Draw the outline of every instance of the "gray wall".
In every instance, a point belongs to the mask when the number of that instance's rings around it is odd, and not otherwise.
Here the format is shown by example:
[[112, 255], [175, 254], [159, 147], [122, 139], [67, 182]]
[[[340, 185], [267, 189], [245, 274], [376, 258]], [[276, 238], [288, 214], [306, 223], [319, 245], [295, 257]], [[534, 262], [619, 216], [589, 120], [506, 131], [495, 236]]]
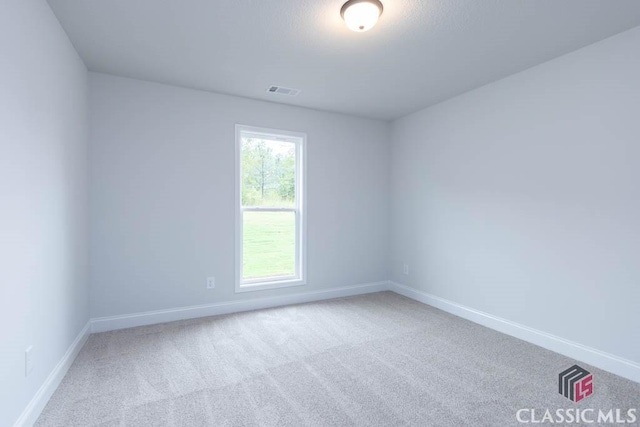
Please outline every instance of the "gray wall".
[[[2, 268], [2, 282], [0, 286], [0, 426], [12, 425], [88, 321], [87, 246], [87, 138], [86, 103], [87, 71], [53, 14], [44, 0], [3, 0], [0, 5], [0, 261]], [[24, 372], [24, 351], [30, 344], [34, 347], [34, 369], [27, 378]]]
[[[392, 133], [392, 277], [396, 281], [437, 296], [635, 361], [640, 362], [640, 55], [640, 27], [396, 121]], [[402, 261], [410, 263], [410, 275], [402, 275]]]
[[[198, 91], [90, 73], [91, 166], [91, 315], [97, 317], [227, 301], [296, 293], [388, 279], [389, 140], [391, 127], [388, 123]], [[235, 164], [235, 123], [308, 133], [307, 197], [308, 209], [308, 284], [302, 287], [234, 294]], [[217, 280], [215, 291], [205, 289], [205, 278], [213, 274]]]

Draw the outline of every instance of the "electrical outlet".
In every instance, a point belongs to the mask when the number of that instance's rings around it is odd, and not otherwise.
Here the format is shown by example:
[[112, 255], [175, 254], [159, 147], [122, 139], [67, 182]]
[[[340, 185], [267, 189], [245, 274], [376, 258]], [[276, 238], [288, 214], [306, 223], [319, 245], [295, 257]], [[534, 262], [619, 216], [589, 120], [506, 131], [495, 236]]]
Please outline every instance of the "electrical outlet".
[[27, 376], [32, 372], [33, 368], [33, 346], [29, 346], [25, 351], [25, 376]]
[[214, 289], [215, 287], [215, 277], [208, 277], [207, 280], [207, 286], [206, 284], [207, 289]]
[[409, 265], [406, 263], [404, 263], [403, 266], [403, 274], [405, 275], [409, 275]]

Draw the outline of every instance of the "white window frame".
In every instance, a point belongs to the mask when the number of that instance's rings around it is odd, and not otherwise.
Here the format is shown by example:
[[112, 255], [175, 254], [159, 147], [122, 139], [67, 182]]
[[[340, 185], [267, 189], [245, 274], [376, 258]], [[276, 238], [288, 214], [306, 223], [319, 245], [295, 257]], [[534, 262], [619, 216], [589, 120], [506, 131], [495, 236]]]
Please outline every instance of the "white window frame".
[[[306, 285], [306, 143], [307, 137], [306, 133], [256, 127], [237, 124], [235, 128], [236, 150], [235, 148], [236, 174], [235, 184], [236, 200], [236, 271], [235, 292], [244, 292]], [[242, 164], [241, 159], [242, 137], [248, 134], [261, 138], [295, 143], [295, 204], [293, 208], [251, 207], [243, 207], [242, 202]], [[294, 212], [296, 220], [296, 235], [295, 276], [290, 276], [275, 277], [243, 280], [243, 213], [248, 211], [273, 212]]]

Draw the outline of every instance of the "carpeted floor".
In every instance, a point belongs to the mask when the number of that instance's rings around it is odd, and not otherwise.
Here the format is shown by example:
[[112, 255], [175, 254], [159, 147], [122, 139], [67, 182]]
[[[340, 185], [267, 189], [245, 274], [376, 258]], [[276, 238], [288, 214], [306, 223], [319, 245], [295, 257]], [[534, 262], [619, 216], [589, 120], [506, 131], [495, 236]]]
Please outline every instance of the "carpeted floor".
[[578, 362], [594, 374], [595, 394], [575, 404], [558, 393], [558, 374], [577, 362], [562, 356], [464, 320], [389, 292], [368, 295], [96, 334], [91, 336], [36, 424], [40, 426], [337, 426], [393, 426], [408, 425], [431, 426], [517, 426], [516, 411], [521, 408], [551, 409], [564, 408], [640, 408], [640, 385]]

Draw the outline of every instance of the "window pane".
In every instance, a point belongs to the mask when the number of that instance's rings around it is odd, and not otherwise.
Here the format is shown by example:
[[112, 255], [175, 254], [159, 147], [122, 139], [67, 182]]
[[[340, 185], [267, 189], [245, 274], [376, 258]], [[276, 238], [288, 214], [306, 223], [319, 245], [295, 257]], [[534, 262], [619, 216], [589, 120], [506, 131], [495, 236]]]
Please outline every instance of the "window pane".
[[288, 276], [295, 276], [295, 213], [290, 211], [283, 212], [243, 212], [243, 279], [251, 279]]
[[242, 206], [280, 207], [293, 207], [295, 203], [295, 143], [251, 138], [242, 138], [241, 154], [242, 168]]

